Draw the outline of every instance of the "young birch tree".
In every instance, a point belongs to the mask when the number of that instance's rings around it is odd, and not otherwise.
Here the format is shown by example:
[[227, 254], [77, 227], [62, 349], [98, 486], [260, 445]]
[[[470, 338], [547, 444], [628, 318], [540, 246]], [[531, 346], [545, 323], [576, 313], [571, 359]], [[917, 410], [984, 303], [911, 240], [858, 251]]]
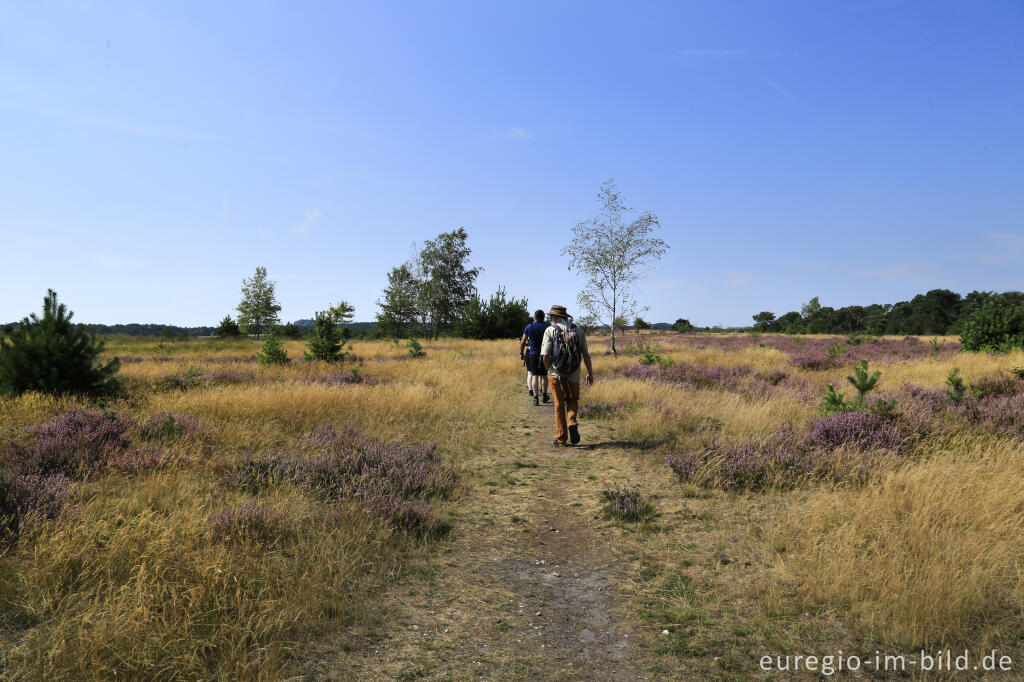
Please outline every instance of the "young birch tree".
[[660, 226], [658, 218], [648, 210], [629, 222], [630, 210], [622, 204], [619, 191], [613, 180], [609, 179], [602, 184], [598, 197], [604, 209], [598, 216], [578, 223], [573, 229], [574, 239], [562, 251], [562, 255], [569, 255], [569, 270], [575, 270], [586, 277], [586, 287], [579, 295], [577, 300], [581, 308], [593, 318], [607, 322], [611, 328], [611, 351], [617, 355], [615, 343], [615, 321], [621, 318], [630, 319], [647, 307], [640, 307], [634, 296], [633, 286], [638, 279], [647, 273], [653, 262], [660, 259], [669, 247], [663, 240], [653, 235]]

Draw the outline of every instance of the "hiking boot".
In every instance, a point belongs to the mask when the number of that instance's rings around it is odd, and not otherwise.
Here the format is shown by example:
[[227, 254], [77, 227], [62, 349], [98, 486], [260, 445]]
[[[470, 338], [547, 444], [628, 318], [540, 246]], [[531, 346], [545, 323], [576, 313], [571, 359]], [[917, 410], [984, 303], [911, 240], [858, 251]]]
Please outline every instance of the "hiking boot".
[[568, 428], [570, 438], [570, 442], [575, 445], [580, 442], [580, 437], [577, 425], [570, 425]]
[[545, 393], [543, 395], [543, 403], [547, 403], [551, 401], [550, 400], [549, 394]]
[[567, 445], [567, 444], [563, 442], [556, 439], [556, 440], [553, 441], [553, 445], [557, 447], [563, 447]]
[[538, 406], [540, 405], [539, 398], [536, 396], [534, 396], [533, 400], [533, 404], [534, 406]]

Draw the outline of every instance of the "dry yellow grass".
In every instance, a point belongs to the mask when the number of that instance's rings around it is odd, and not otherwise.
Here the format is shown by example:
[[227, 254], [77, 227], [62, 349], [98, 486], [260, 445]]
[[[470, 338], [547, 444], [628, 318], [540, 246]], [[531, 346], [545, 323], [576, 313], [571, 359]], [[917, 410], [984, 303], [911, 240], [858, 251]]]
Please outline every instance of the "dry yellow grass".
[[[306, 362], [283, 367], [260, 367], [248, 361], [259, 348], [255, 341], [166, 343], [119, 340], [107, 347], [110, 354], [143, 358], [123, 365], [129, 395], [106, 406], [137, 424], [153, 413], [189, 413], [205, 424], [204, 433], [166, 445], [179, 456], [178, 464], [165, 470], [131, 476], [115, 473], [94, 475], [74, 488], [75, 509], [56, 523], [19, 538], [0, 552], [0, 609], [4, 613], [6, 673], [36, 679], [273, 679], [302, 643], [318, 632], [353, 622], [367, 612], [368, 598], [398, 570], [418, 541], [396, 533], [365, 512], [318, 501], [287, 486], [276, 486], [258, 498], [280, 522], [273, 544], [222, 541], [211, 532], [211, 515], [258, 500], [221, 484], [222, 473], [247, 454], [288, 450], [299, 437], [322, 425], [351, 423], [370, 435], [387, 440], [438, 443], [441, 456], [454, 464], [487, 438], [504, 394], [519, 367], [511, 342], [444, 341], [424, 344], [427, 358], [407, 359], [405, 348], [382, 342], [353, 344], [358, 360], [338, 367]], [[27, 395], [0, 402], [0, 433], [26, 439], [25, 429], [84, 401]], [[160, 388], [160, 379], [185, 373], [194, 366], [201, 373], [222, 368], [250, 377], [239, 383], [206, 382], [186, 390]], [[356, 368], [368, 383], [329, 385], [314, 379]], [[292, 358], [301, 356], [301, 343], [287, 343]]]

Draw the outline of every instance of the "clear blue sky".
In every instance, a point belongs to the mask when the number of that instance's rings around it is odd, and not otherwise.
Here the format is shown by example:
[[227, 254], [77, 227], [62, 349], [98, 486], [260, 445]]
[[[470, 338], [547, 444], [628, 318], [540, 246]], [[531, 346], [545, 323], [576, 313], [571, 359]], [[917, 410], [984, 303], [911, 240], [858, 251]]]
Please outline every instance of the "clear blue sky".
[[614, 176], [629, 205], [656, 212], [671, 250], [637, 289], [654, 322], [686, 317], [697, 324], [747, 324], [755, 311], [791, 311], [815, 294], [828, 306], [898, 301], [932, 288], [1004, 290], [1024, 287], [1024, 4], [1018, 1], [707, 2], [238, 2], [11, 2], [0, 5], [0, 322], [38, 310], [47, 287], [54, 287], [82, 322], [159, 322], [184, 325], [215, 324], [238, 303], [241, 280], [263, 264], [277, 284], [283, 320], [306, 318], [343, 298], [355, 304], [357, 320], [372, 320], [388, 270], [411, 255], [411, 244], [463, 225], [468, 231], [483, 294], [503, 285], [535, 307], [574, 303], [581, 284], [559, 253], [576, 221], [594, 215], [600, 182]]

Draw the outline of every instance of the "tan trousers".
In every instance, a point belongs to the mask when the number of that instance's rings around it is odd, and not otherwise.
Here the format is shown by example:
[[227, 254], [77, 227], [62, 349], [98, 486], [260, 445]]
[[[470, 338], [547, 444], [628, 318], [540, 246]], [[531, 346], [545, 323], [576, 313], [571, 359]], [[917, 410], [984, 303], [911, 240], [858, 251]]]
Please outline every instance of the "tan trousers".
[[577, 415], [580, 391], [580, 385], [578, 381], [574, 382], [562, 379], [560, 380], [550, 376], [550, 384], [553, 390], [556, 431], [556, 440], [563, 444], [568, 443], [568, 426], [577, 425]]

